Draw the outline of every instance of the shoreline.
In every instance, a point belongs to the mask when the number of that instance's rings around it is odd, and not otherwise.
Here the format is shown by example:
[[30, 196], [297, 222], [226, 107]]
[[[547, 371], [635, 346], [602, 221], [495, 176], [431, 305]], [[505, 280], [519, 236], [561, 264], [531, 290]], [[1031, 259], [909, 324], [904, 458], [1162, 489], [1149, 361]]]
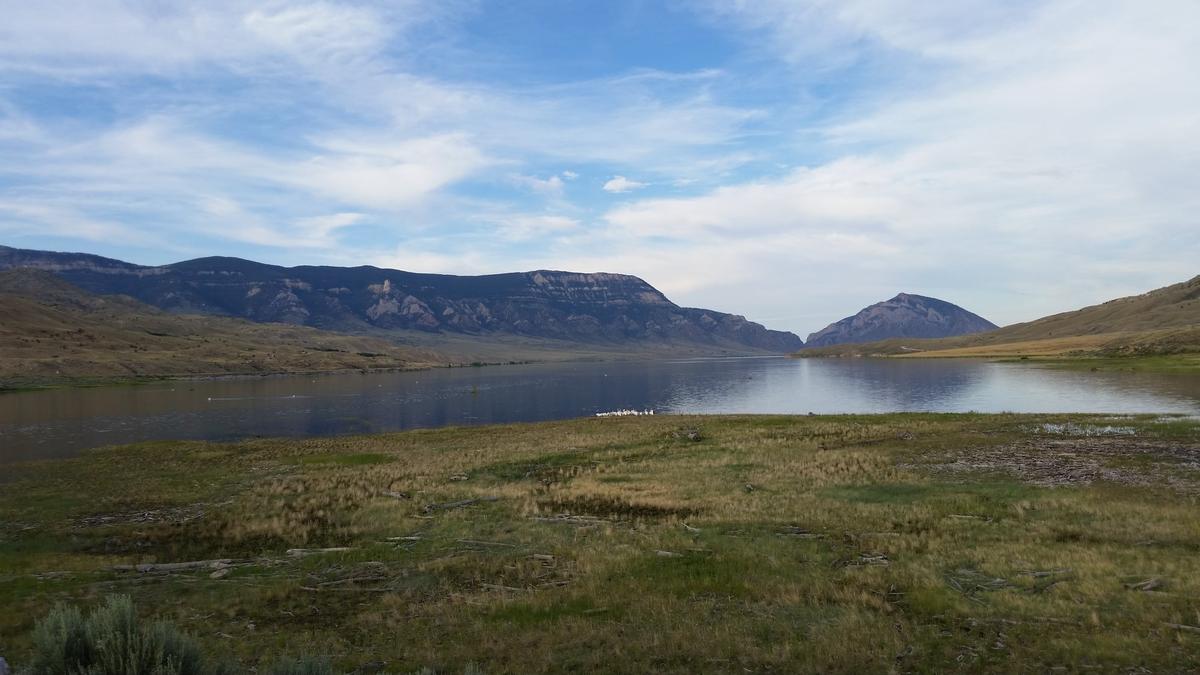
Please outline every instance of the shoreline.
[[[982, 360], [998, 363], [1016, 363], [1066, 369], [1115, 370], [1158, 372], [1200, 372], [1200, 351], [1175, 354], [1123, 355], [1081, 354], [1026, 355], [998, 352], [983, 352], [976, 354], [941, 353], [937, 351], [898, 353], [858, 353], [848, 349], [840, 353], [807, 353], [803, 350], [788, 355], [789, 358], [804, 359], [876, 359], [899, 360]], [[835, 348], [816, 348], [820, 350], [827, 350]]]
[[526, 365], [551, 362], [531, 361], [499, 361], [495, 362], [449, 363], [422, 365], [410, 367], [349, 368], [322, 370], [283, 371], [164, 375], [124, 377], [84, 376], [57, 379], [40, 383], [11, 385], [0, 379], [0, 394], [62, 389], [84, 389], [108, 387], [140, 386], [164, 382], [204, 382], [228, 380], [244, 380], [309, 376], [419, 372], [433, 370]]
[[134, 376], [67, 376], [27, 380], [20, 378], [0, 378], [0, 395], [44, 390], [139, 386], [163, 382], [210, 381], [299, 376], [415, 372], [445, 368], [468, 368], [563, 363], [619, 362], [645, 360], [685, 361], [692, 360], [720, 360], [738, 358], [847, 359], [874, 359], [907, 360], [942, 359], [980, 360], [997, 363], [1016, 363], [1062, 369], [1100, 371], [1191, 372], [1200, 371], [1200, 353], [1140, 355], [1135, 356], [1077, 355], [1017, 355], [1001, 353], [961, 354], [944, 354], [929, 352], [897, 354], [875, 353], [806, 353], [802, 350], [788, 354], [756, 354], [672, 355], [655, 353], [616, 355], [608, 358], [591, 354], [552, 359], [459, 362], [418, 365], [411, 367], [347, 368], [328, 370], [206, 373]]
[[787, 672], [939, 671], [959, 667], [961, 653], [987, 655], [972, 668], [978, 672], [1143, 668], [1175, 673], [1194, 667], [1200, 638], [1174, 626], [1194, 626], [1191, 598], [1200, 595], [1194, 510], [1200, 487], [1200, 419], [1157, 416], [890, 413], [876, 415], [646, 416], [420, 430], [340, 438], [252, 439], [236, 442], [156, 442], [95, 450], [77, 458], [15, 465], [0, 496], [1, 638], [12, 666], [27, 662], [33, 623], [57, 600], [92, 607], [110, 593], [131, 595], [142, 617], [173, 620], [211, 654], [234, 660], [244, 671], [287, 656], [328, 656], [340, 673], [383, 661], [391, 672], [459, 670], [472, 661], [486, 672], [622, 672], [703, 673], [736, 670]]

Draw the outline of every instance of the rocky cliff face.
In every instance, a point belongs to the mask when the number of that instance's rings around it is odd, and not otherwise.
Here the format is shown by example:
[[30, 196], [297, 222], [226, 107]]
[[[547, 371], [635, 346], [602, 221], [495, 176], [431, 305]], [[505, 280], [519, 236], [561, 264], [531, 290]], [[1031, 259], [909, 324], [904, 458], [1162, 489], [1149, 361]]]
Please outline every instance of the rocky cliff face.
[[158, 267], [145, 267], [91, 255], [34, 251], [0, 247], [0, 268], [28, 267], [52, 271], [71, 283], [98, 294], [124, 294], [172, 312], [234, 316], [262, 322], [279, 322], [352, 332], [368, 329], [399, 329], [472, 334], [502, 333], [586, 342], [677, 341], [784, 353], [804, 346], [793, 333], [769, 330], [740, 316], [678, 306], [640, 278], [617, 274], [585, 274], [547, 270], [471, 277], [412, 273], [372, 267], [279, 267], [233, 258], [204, 258]]
[[870, 342], [892, 338], [933, 338], [957, 336], [996, 329], [997, 325], [956, 305], [930, 297], [901, 293], [892, 299], [872, 305], [809, 336], [806, 343], [809, 348], [848, 343]]

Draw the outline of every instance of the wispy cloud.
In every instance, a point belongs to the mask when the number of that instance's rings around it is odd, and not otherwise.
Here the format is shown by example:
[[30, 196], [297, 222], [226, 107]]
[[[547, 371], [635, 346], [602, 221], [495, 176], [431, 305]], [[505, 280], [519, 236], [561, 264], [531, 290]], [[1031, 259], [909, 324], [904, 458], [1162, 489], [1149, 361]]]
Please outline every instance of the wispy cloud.
[[[1087, 10], [1070, 2], [1041, 4], [992, 30], [957, 31], [960, 16], [912, 15], [898, 25], [891, 3], [850, 3], [815, 7], [838, 23], [834, 31], [942, 60], [948, 73], [924, 89], [877, 102], [868, 112], [833, 123], [822, 131], [832, 146], [846, 148], [847, 157], [793, 171], [780, 178], [731, 184], [696, 197], [645, 200], [616, 207], [606, 219], [622, 232], [695, 241], [804, 239], [827, 250], [834, 244], [810, 238], [835, 231], [864, 244], [850, 269], [816, 259], [804, 274], [761, 266], [762, 260], [723, 258], [733, 266], [757, 264], [767, 278], [792, 279], [807, 293], [824, 279], [871, 279], [877, 288], [908, 288], [916, 281], [932, 292], [953, 293], [970, 305], [987, 308], [998, 321], [1013, 321], [1187, 278], [1197, 272], [1189, 260], [1200, 260], [1200, 239], [1190, 236], [1200, 195], [1184, 188], [1199, 167], [1200, 89], [1186, 71], [1200, 56], [1200, 44], [1188, 37], [1200, 11], [1193, 3], [1173, 3], [1170, 9], [1118, 2]], [[780, 45], [793, 44], [812, 31], [812, 6], [748, 4], [753, 17], [749, 24], [776, 35]], [[1000, 295], [1034, 294], [1019, 303], [1002, 301]], [[829, 302], [815, 297], [813, 304], [844, 303], [844, 293], [835, 293]], [[1183, 246], [1188, 256], [1160, 255], [1172, 246]], [[885, 269], [864, 269], [862, 264], [887, 260]], [[795, 15], [795, 21], [776, 21], [780, 13]]]
[[1081, 3], [1076, 0], [968, 1], [917, 6], [897, 0], [765, 0], [753, 3], [700, 2], [671, 17], [693, 38], [641, 51], [616, 49], [618, 26], [586, 26], [588, 36], [613, 31], [611, 52], [505, 54], [505, 68], [496, 67], [478, 31], [494, 30], [487, 3], [210, 0], [206, 2], [0, 2], [0, 234], [13, 243], [176, 255], [234, 253], [281, 262], [388, 262], [412, 269], [461, 273], [551, 267], [630, 272], [645, 277], [680, 301], [761, 316], [793, 316], [785, 327], [805, 332], [900, 290], [942, 294], [1000, 322], [1024, 319], [1192, 276], [1200, 247], [1194, 231], [1200, 151], [1200, 84], [1190, 69], [1200, 60], [1200, 7], [1191, 1]]
[[540, 178], [533, 176], [518, 175], [513, 178], [515, 183], [536, 193], [549, 196], [561, 196], [565, 185], [563, 178], [558, 175], [552, 175], [547, 178]]
[[624, 176], [616, 175], [603, 184], [602, 189], [607, 192], [614, 193], [624, 193], [639, 189], [648, 186], [645, 183], [629, 179]]

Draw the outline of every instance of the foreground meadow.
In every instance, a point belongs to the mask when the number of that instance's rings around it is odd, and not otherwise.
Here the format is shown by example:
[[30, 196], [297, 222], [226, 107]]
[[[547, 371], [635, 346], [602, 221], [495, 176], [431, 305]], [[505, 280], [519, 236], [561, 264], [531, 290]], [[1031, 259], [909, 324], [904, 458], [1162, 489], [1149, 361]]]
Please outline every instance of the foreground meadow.
[[1179, 672], [1200, 668], [1200, 422], [1182, 419], [993, 415], [891, 415], [873, 416], [608, 418], [514, 426], [446, 429], [331, 439], [153, 443], [90, 452], [80, 459], [2, 467], [0, 493], [0, 653], [19, 669], [31, 659], [34, 623], [59, 602], [90, 608], [115, 595], [129, 595], [143, 617], [169, 620], [197, 638], [205, 650], [251, 672], [286, 655], [328, 656], [338, 672], [436, 672], [533, 673], [1048, 672]]

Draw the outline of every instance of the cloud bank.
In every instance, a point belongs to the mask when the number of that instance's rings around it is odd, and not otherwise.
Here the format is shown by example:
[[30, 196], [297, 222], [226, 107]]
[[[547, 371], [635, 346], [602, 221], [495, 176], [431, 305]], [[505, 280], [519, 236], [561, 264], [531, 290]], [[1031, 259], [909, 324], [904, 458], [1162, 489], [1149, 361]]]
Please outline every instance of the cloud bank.
[[[150, 264], [209, 254], [241, 255], [278, 263], [384, 264], [420, 271], [476, 273], [547, 267], [626, 272], [642, 276], [682, 303], [733, 311], [803, 334], [902, 290], [942, 297], [1005, 324], [1190, 278], [1199, 272], [1195, 215], [1200, 209], [1200, 82], [1191, 71], [1200, 60], [1200, 6], [1187, 0], [965, 2], [918, 7], [890, 0], [701, 2], [658, 9], [625, 2], [608, 24], [574, 10], [547, 27], [530, 15], [522, 25], [492, 28], [494, 8], [471, 2], [297, 2], [238, 0], [165, 4], [102, 0], [86, 3], [0, 1], [0, 235], [10, 245], [91, 250]], [[502, 33], [521, 29], [577, 34], [595, 42], [551, 54], [519, 51]], [[682, 39], [668, 44], [650, 29], [668, 20]]]

